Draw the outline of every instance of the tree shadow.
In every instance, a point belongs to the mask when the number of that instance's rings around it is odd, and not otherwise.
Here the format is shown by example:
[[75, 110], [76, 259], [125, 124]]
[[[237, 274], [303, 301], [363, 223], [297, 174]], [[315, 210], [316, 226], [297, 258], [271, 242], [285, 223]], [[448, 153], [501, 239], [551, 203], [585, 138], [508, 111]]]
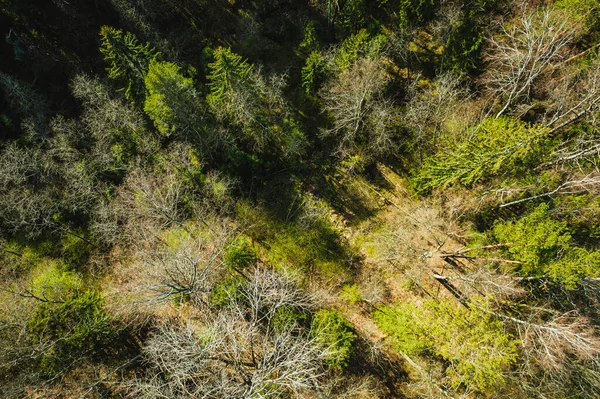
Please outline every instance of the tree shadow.
[[399, 358], [390, 356], [382, 351], [377, 350], [377, 353], [374, 353], [372, 344], [363, 337], [359, 337], [355, 343], [355, 354], [349, 366], [348, 372], [352, 375], [359, 376], [366, 374], [372, 376], [382, 383], [386, 390], [383, 397], [386, 398], [402, 398], [406, 397], [398, 390], [398, 385], [402, 383], [408, 382], [409, 376], [404, 368], [403, 361]]

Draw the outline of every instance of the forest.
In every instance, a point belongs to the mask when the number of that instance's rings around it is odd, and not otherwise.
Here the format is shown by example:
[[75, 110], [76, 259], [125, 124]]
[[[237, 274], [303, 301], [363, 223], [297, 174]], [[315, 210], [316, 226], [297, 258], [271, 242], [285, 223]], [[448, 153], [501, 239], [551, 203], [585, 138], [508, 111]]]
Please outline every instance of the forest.
[[329, 399], [589, 399], [600, 397], [600, 2], [591, 0], [0, 0], [0, 398]]

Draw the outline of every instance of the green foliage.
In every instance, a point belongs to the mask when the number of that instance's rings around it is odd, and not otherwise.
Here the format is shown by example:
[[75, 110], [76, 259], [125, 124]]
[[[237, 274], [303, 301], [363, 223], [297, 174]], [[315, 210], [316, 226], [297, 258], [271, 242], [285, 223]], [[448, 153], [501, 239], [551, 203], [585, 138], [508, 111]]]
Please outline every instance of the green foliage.
[[293, 226], [282, 226], [269, 243], [269, 251], [268, 255], [270, 261], [283, 266], [292, 266], [305, 272], [312, 270], [329, 279], [342, 282], [348, 275], [348, 267], [343, 260], [347, 257], [348, 249], [340, 241], [338, 233], [325, 223], [319, 222], [310, 228], [301, 230]]
[[288, 159], [298, 159], [299, 156], [304, 154], [308, 143], [307, 139], [300, 123], [298, 120], [289, 114], [289, 110], [277, 110], [273, 116], [272, 114], [274, 124], [270, 125], [271, 133], [275, 136], [274, 140], [278, 145], [278, 151], [282, 152]]
[[330, 368], [337, 371], [341, 371], [348, 367], [350, 361], [354, 353], [354, 343], [356, 335], [352, 327], [346, 320], [342, 314], [336, 311], [324, 309], [317, 312], [314, 316], [312, 330], [316, 335], [319, 342], [324, 345], [331, 354], [327, 357], [326, 362]]
[[100, 50], [104, 57], [105, 61], [109, 66], [107, 70], [109, 78], [117, 81], [122, 86], [119, 90], [123, 91], [127, 99], [137, 104], [143, 103], [144, 95], [144, 78], [152, 61], [156, 60], [159, 56], [159, 53], [147, 43], [144, 45], [140, 44], [135, 36], [131, 33], [120, 30], [107, 26], [103, 26], [100, 31], [101, 41], [101, 45]]
[[243, 237], [239, 237], [232, 242], [228, 247], [225, 253], [224, 258], [226, 266], [232, 269], [242, 270], [255, 264], [258, 260], [256, 251], [247, 238]]
[[365, 169], [365, 159], [359, 155], [349, 155], [340, 161], [339, 165], [342, 170], [350, 175], [357, 175], [363, 173]]
[[32, 294], [39, 298], [49, 301], [60, 301], [69, 296], [79, 291], [82, 287], [82, 282], [79, 276], [72, 271], [67, 270], [64, 264], [57, 261], [48, 260], [39, 263], [39, 274], [35, 275], [32, 281]]
[[86, 238], [86, 233], [81, 229], [77, 229], [66, 235], [61, 241], [61, 243], [63, 258], [68, 265], [73, 268], [78, 268], [84, 265], [88, 260], [92, 250], [92, 246]]
[[468, 73], [476, 71], [480, 63], [480, 54], [486, 39], [487, 35], [486, 29], [494, 9], [499, 4], [499, 0], [475, 0], [462, 5], [463, 9], [461, 16], [449, 29], [444, 47], [444, 51], [441, 65], [444, 70], [452, 70], [458, 73]]
[[296, 328], [303, 322], [307, 319], [307, 314], [295, 308], [288, 306], [281, 306], [276, 309], [274, 314], [269, 322], [273, 328], [277, 331], [282, 331]]
[[458, 26], [452, 28], [444, 47], [442, 67], [447, 70], [452, 70], [458, 73], [469, 72], [474, 71], [478, 66], [480, 53], [486, 37], [486, 32], [473, 21], [468, 15]]
[[[517, 341], [508, 332], [517, 325], [495, 312], [540, 324], [557, 324], [568, 336], [575, 315], [587, 319], [572, 332], [592, 337], [596, 327], [594, 281], [586, 277], [600, 278], [600, 197], [592, 185], [570, 191], [562, 183], [593, 175], [597, 161], [598, 124], [593, 99], [579, 103], [594, 81], [600, 26], [598, 0], [531, 1], [524, 11], [519, 3], [496, 0], [247, 0], [212, 1], [116, 0], [85, 2], [53, 1], [47, 8], [19, 0], [1, 0], [0, 21], [6, 55], [0, 61], [0, 145], [0, 397], [132, 395], [120, 380], [134, 377], [149, 394], [201, 396], [207, 386], [198, 376], [244, 385], [238, 369], [218, 355], [188, 364], [172, 351], [173, 369], [164, 345], [145, 347], [141, 363], [137, 346], [153, 343], [154, 318], [171, 324], [160, 331], [185, 349], [211, 349], [230, 339], [244, 338], [240, 327], [250, 320], [229, 320], [236, 315], [259, 319], [260, 328], [240, 343], [234, 362], [251, 371], [267, 360], [272, 370], [252, 392], [283, 396], [344, 396], [347, 382], [382, 378], [411, 396], [402, 379], [382, 374], [352, 359], [359, 337], [339, 311], [322, 310], [314, 315], [299, 304], [264, 304], [253, 317], [247, 292], [260, 261], [314, 288], [335, 292], [351, 313], [361, 310], [355, 304], [391, 295], [405, 302], [375, 310], [373, 316], [393, 348], [429, 363], [424, 369], [441, 389], [457, 388], [456, 397], [597, 397], [597, 359], [576, 348], [551, 344], [552, 369], [526, 347], [517, 366]], [[493, 69], [479, 70], [486, 37], [511, 45], [509, 36], [532, 12], [530, 31], [537, 36], [541, 14], [547, 11], [568, 21], [557, 38], [573, 37], [531, 87], [531, 103], [510, 110], [516, 116], [473, 122], [487, 108], [478, 91], [497, 88]], [[444, 292], [429, 301], [427, 283], [407, 274], [394, 283], [379, 261], [391, 258], [402, 272], [431, 246], [433, 230], [461, 230], [474, 221], [478, 232], [448, 239], [449, 249], [462, 245], [493, 277], [512, 269], [522, 277], [526, 294], [490, 299], [500, 310], [472, 297], [474, 291], [458, 287], [470, 301], [466, 309]], [[101, 295], [87, 288], [108, 284], [120, 291], [153, 284], [158, 272], [172, 273], [189, 254], [216, 264], [202, 287], [194, 273], [183, 269], [179, 280], [192, 279], [197, 296], [207, 287], [201, 308], [191, 294], [172, 295], [186, 306], [148, 309], [151, 324], [137, 325], [136, 307], [124, 308], [128, 323], [117, 330], [104, 308]], [[310, 392], [322, 371], [310, 364], [302, 372], [286, 374], [277, 361], [253, 356], [278, 352], [290, 342], [295, 355], [315, 362], [314, 349], [330, 355], [326, 363], [343, 383], [322, 392]], [[503, 187], [510, 197], [528, 194], [530, 201], [504, 208], [472, 208], [477, 193]], [[97, 70], [100, 55], [109, 80], [126, 98], [115, 98], [100, 80], [77, 73]], [[439, 190], [439, 198], [421, 203], [405, 199], [405, 176], [418, 194]], [[556, 130], [536, 125], [573, 106], [575, 110], [553, 125], [574, 118]], [[229, 225], [245, 233], [234, 240], [222, 235]], [[458, 207], [458, 223], [446, 223], [447, 209]], [[166, 63], [146, 40], [151, 40], [174, 61]], [[275, 389], [282, 377], [299, 392]], [[95, 24], [99, 21], [120, 21], [123, 30]], [[473, 194], [463, 189], [440, 192], [453, 184], [476, 188]], [[108, 358], [132, 344], [126, 359]], [[211, 336], [230, 323], [234, 328], [223, 337]], [[89, 259], [110, 261], [115, 273]], [[549, 206], [538, 204], [545, 193], [553, 193]], [[360, 284], [355, 284], [353, 265], [360, 264]], [[159, 258], [171, 255], [173, 262], [162, 266]], [[137, 339], [120, 334], [134, 327]], [[510, 386], [501, 387], [507, 372], [511, 372]], [[182, 382], [180, 388], [165, 383], [168, 379]], [[165, 248], [150, 248], [159, 240]], [[149, 360], [152, 351], [161, 364]]]
[[2, 126], [7, 129], [13, 128], [12, 127], [13, 123], [11, 119], [7, 114], [3, 113], [1, 114], [0, 115], [0, 126]]
[[457, 307], [448, 302], [430, 303], [431, 310], [439, 317], [427, 332], [436, 343], [435, 352], [450, 361], [451, 365], [447, 372], [455, 386], [463, 384], [478, 392], [484, 392], [504, 382], [504, 371], [517, 360], [517, 347], [519, 343], [505, 329], [501, 321], [477, 308], [469, 311]]
[[97, 292], [89, 291], [84, 293], [74, 293], [66, 297], [62, 303], [41, 302], [32, 318], [28, 323], [28, 331], [32, 340], [37, 344], [46, 344], [50, 347], [39, 357], [40, 367], [45, 374], [52, 376], [62, 371], [72, 368], [79, 359], [97, 356], [110, 347], [110, 342], [113, 337], [109, 316], [103, 310], [103, 299]]
[[547, 265], [546, 269], [549, 276], [555, 280], [563, 283], [567, 289], [575, 289], [582, 278], [587, 277], [597, 278], [600, 277], [600, 251], [589, 251], [583, 248], [572, 247], [558, 260]]
[[307, 58], [301, 72], [301, 82], [304, 90], [307, 95], [314, 95], [322, 84], [326, 74], [326, 66], [322, 55], [317, 51], [313, 51]]
[[374, 316], [380, 328], [389, 335], [392, 342], [398, 350], [407, 353], [421, 353], [425, 351], [432, 352], [441, 357], [449, 363], [446, 373], [455, 388], [463, 384], [473, 391], [484, 392], [504, 382], [504, 373], [517, 359], [517, 351], [518, 341], [505, 331], [503, 323], [481, 309], [486, 305], [472, 306], [472, 310], [467, 310], [448, 301], [430, 301], [423, 307], [418, 307], [412, 303], [403, 303], [377, 311]]
[[313, 277], [320, 277], [328, 280], [330, 284], [343, 283], [347, 281], [350, 276], [350, 270], [348, 262], [354, 255], [351, 248], [346, 241], [342, 239], [339, 232], [326, 217], [310, 217], [308, 223], [304, 223], [300, 220], [282, 222], [276, 219], [268, 212], [275, 212], [278, 206], [283, 207], [281, 217], [290, 216], [289, 202], [277, 203], [277, 195], [284, 196], [283, 189], [277, 187], [274, 192], [274, 198], [268, 197], [269, 210], [267, 210], [242, 202], [237, 203], [237, 219], [245, 222], [248, 227], [245, 231], [256, 242], [260, 243], [267, 251], [265, 260], [276, 267], [303, 273], [313, 272]]
[[292, 114], [282, 94], [282, 90], [285, 83], [285, 75], [273, 75], [266, 78], [255, 68], [229, 49], [219, 47], [214, 52], [214, 62], [209, 64], [208, 86], [211, 90], [207, 97], [207, 102], [215, 114], [221, 119], [229, 124], [231, 137], [241, 149], [255, 153], [289, 156], [296, 156], [302, 153], [306, 144], [304, 134]]
[[561, 219], [567, 221], [569, 225], [572, 229], [571, 233], [575, 242], [584, 246], [592, 246], [596, 244], [600, 234], [600, 220], [596, 217], [600, 212], [600, 196], [589, 193], [581, 193], [583, 194], [567, 195], [556, 197], [553, 202], [560, 211]]
[[205, 195], [206, 201], [209, 201], [218, 211], [227, 211], [232, 204], [233, 200], [232, 193], [232, 187], [234, 183], [229, 177], [215, 172], [209, 172], [203, 180], [203, 194]]
[[175, 250], [181, 248], [187, 244], [191, 238], [192, 235], [201, 235], [202, 233], [201, 229], [198, 228], [198, 226], [191, 222], [189, 222], [180, 227], [172, 227], [168, 229], [161, 232], [159, 236], [160, 238], [168, 248]]
[[524, 263], [520, 268], [520, 272], [526, 276], [538, 276], [547, 275], [555, 280], [563, 283], [567, 289], [574, 289], [581, 278], [589, 276], [596, 277], [600, 275], [600, 252], [571, 246], [572, 238], [566, 222], [552, 219], [547, 204], [540, 204], [531, 214], [514, 222], [510, 221], [496, 224], [493, 231], [495, 236], [499, 241], [508, 245], [507, 252], [511, 258]]
[[42, 255], [49, 250], [43, 248], [39, 248], [40, 245], [25, 244], [17, 240], [4, 241], [0, 239], [0, 264], [2, 264], [6, 271], [10, 270], [11, 274], [16, 277], [23, 275], [42, 264], [45, 260]]
[[303, 39], [298, 46], [298, 52], [304, 57], [305, 57], [314, 52], [319, 50], [322, 46], [319, 39], [318, 30], [318, 25], [316, 20], [311, 20], [306, 24], [303, 35]]
[[360, 289], [357, 284], [347, 284], [342, 287], [340, 297], [343, 299], [353, 304], [363, 301], [363, 297]]
[[424, 334], [420, 321], [425, 315], [422, 308], [418, 308], [409, 302], [400, 302], [391, 307], [387, 306], [375, 312], [372, 316], [380, 329], [389, 335], [389, 339], [392, 345], [399, 351], [408, 354], [418, 354], [424, 352], [433, 345], [429, 337]]
[[544, 274], [543, 266], [553, 262], [559, 254], [569, 248], [571, 237], [568, 231], [566, 223], [553, 220], [550, 215], [548, 205], [542, 203], [529, 215], [514, 222], [510, 221], [496, 224], [493, 231], [496, 238], [502, 243], [509, 243], [508, 252], [512, 259], [525, 262], [520, 271], [527, 276], [534, 276]]
[[236, 275], [231, 277], [226, 278], [218, 282], [210, 293], [209, 298], [210, 303], [217, 308], [222, 308], [228, 305], [230, 301], [240, 295], [239, 292], [240, 287], [246, 282], [243, 277], [239, 275]]
[[335, 24], [336, 32], [338, 37], [344, 37], [357, 31], [365, 25], [367, 14], [367, 7], [366, 0], [348, 0], [341, 3], [343, 4], [337, 15]]
[[339, 72], [343, 72], [352, 66], [361, 58], [373, 59], [378, 57], [384, 48], [387, 42], [386, 36], [380, 35], [373, 37], [368, 33], [366, 29], [362, 29], [355, 34], [347, 38], [336, 53], [334, 59], [335, 65]]
[[553, 5], [553, 8], [557, 10], [564, 10], [568, 15], [576, 20], [581, 20], [590, 14], [593, 9], [598, 6], [597, 1], [595, 0], [556, 0]]
[[420, 26], [431, 20], [435, 15], [435, 13], [440, 2], [439, 0], [400, 0], [399, 3], [398, 15], [401, 29], [408, 29], [413, 26]]
[[453, 149], [439, 153], [427, 159], [419, 170], [414, 173], [411, 183], [412, 187], [419, 193], [426, 193], [436, 188], [445, 188], [452, 184], [459, 183], [468, 187], [496, 176], [526, 174], [542, 160], [545, 136], [548, 129], [542, 126], [535, 125], [531, 126], [523, 122], [505, 117], [494, 119], [486, 119], [476, 130], [472, 138]]
[[237, 96], [242, 95], [252, 96], [254, 91], [251, 84], [250, 76], [253, 66], [250, 64], [239, 55], [232, 52], [230, 48], [219, 47], [213, 51], [214, 61], [208, 65], [210, 71], [207, 77], [210, 92], [207, 98], [207, 102], [217, 113], [222, 112], [230, 116], [235, 116]]
[[180, 72], [180, 67], [173, 63], [153, 61], [150, 65], [144, 81], [147, 92], [144, 109], [147, 114], [153, 121], [158, 131], [166, 136], [178, 131], [183, 132], [200, 128], [199, 105], [196, 100], [197, 96], [192, 79], [184, 77]]

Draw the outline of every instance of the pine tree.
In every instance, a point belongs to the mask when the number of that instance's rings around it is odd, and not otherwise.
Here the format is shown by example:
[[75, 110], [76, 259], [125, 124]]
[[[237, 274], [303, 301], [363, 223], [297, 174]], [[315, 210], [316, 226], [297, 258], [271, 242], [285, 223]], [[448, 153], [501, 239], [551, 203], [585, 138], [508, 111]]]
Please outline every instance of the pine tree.
[[143, 45], [139, 43], [135, 35], [129, 32], [125, 32], [108, 26], [103, 26], [100, 31], [101, 39], [101, 45], [100, 50], [104, 56], [105, 62], [110, 66], [106, 68], [108, 73], [108, 77], [118, 82], [121, 86], [119, 90], [124, 92], [126, 98], [137, 105], [143, 103], [145, 90], [144, 89], [144, 78], [152, 61], [157, 59], [160, 54], [147, 43]]

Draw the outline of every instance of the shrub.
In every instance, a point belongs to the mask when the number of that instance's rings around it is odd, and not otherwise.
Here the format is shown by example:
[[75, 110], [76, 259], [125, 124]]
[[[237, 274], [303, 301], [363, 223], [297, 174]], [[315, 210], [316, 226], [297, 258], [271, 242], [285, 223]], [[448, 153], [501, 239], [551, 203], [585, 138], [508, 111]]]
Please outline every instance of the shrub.
[[309, 229], [299, 229], [294, 226], [282, 226], [269, 243], [269, 260], [277, 265], [292, 266], [297, 270], [304, 272], [312, 270], [322, 276], [335, 281], [342, 281], [348, 277], [348, 265], [343, 261], [350, 256], [350, 249], [340, 238], [339, 234], [327, 223], [319, 221]]
[[398, 350], [407, 353], [432, 352], [448, 362], [446, 373], [455, 389], [461, 384], [476, 392], [485, 392], [504, 382], [504, 371], [516, 361], [518, 341], [505, 331], [503, 323], [481, 309], [484, 305], [474, 306], [469, 310], [456, 306], [448, 301], [430, 301], [420, 308], [411, 303], [402, 303], [391, 307], [387, 307], [375, 313], [374, 317], [381, 329], [390, 336], [391, 341]]
[[341, 298], [353, 304], [357, 303], [363, 300], [362, 294], [357, 284], [347, 284], [342, 287], [342, 291], [340, 295]]
[[476, 307], [469, 311], [445, 301], [437, 303], [432, 302], [427, 305], [438, 316], [432, 324], [427, 332], [435, 341], [435, 352], [451, 363], [447, 371], [452, 380], [452, 384], [456, 387], [463, 384], [476, 391], [485, 392], [504, 382], [504, 371], [517, 360], [517, 347], [519, 342], [506, 332], [503, 323]]
[[217, 308], [221, 308], [226, 306], [231, 300], [240, 295], [239, 292], [239, 288], [244, 284], [245, 280], [240, 276], [236, 275], [222, 280], [217, 283], [211, 292], [209, 296], [210, 303]]
[[301, 323], [307, 319], [307, 314], [294, 308], [290, 306], [282, 306], [277, 308], [273, 316], [270, 321], [270, 323], [275, 330], [279, 332], [286, 330], [291, 329], [297, 328]]
[[398, 303], [391, 307], [386, 307], [376, 311], [373, 315], [375, 321], [381, 330], [389, 335], [389, 339], [393, 346], [399, 351], [408, 354], [417, 354], [425, 351], [432, 346], [431, 340], [425, 335], [422, 327], [419, 322], [419, 318], [424, 316], [422, 310], [416, 307], [411, 303]]
[[246, 237], [239, 237], [232, 242], [228, 247], [225, 253], [224, 258], [226, 266], [232, 269], [244, 269], [249, 267], [256, 263], [258, 259], [256, 251], [249, 241]]
[[56, 261], [46, 260], [39, 265], [43, 268], [41, 272], [32, 279], [32, 293], [39, 298], [52, 302], [59, 302], [70, 295], [72, 295], [80, 290], [82, 286], [82, 281], [74, 272], [66, 270], [66, 266]]
[[339, 371], [344, 370], [348, 365], [354, 353], [354, 344], [356, 335], [352, 327], [346, 320], [343, 315], [336, 311], [324, 309], [316, 313], [313, 320], [313, 330], [321, 344], [325, 346], [330, 353], [326, 360], [328, 367], [334, 370]]
[[594, 0], [556, 0], [553, 5], [553, 8], [560, 10], [564, 10], [568, 15], [576, 20], [580, 20], [586, 17], [593, 11], [594, 7], [597, 7], [597, 2]]
[[91, 254], [92, 246], [85, 236], [87, 236], [86, 232], [81, 229], [77, 229], [70, 233], [72, 234], [67, 234], [61, 241], [61, 243], [63, 258], [67, 264], [73, 268], [78, 268], [85, 264], [88, 260]]
[[74, 293], [66, 297], [62, 303], [41, 302], [28, 324], [28, 331], [33, 342], [49, 348], [40, 355], [39, 364], [42, 372], [50, 376], [73, 367], [77, 361], [83, 358], [93, 358], [103, 353], [110, 348], [113, 334], [110, 324], [110, 319], [103, 309], [103, 299], [97, 292], [89, 291], [84, 293]]
[[575, 289], [582, 278], [587, 277], [597, 278], [600, 277], [600, 251], [589, 251], [583, 248], [574, 247], [569, 249], [561, 259], [548, 265], [546, 269], [549, 276], [555, 280], [563, 283], [567, 289]]

